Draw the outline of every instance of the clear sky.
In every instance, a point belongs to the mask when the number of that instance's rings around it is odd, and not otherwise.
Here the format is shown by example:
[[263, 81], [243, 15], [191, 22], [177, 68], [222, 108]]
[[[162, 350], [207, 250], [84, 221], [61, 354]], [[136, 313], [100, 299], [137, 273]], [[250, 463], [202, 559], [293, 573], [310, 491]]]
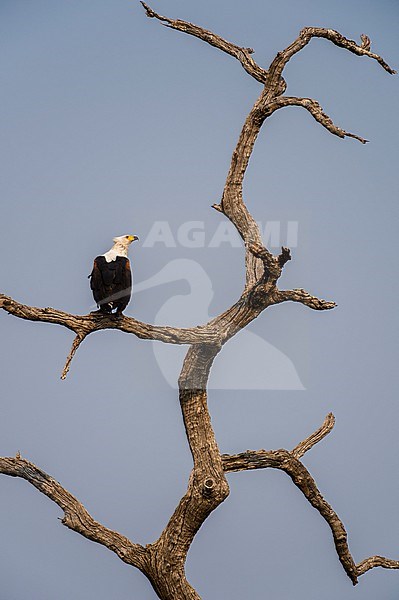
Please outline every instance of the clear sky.
[[[125, 312], [147, 322], [198, 324], [233, 303], [243, 288], [243, 249], [221, 215], [209, 207], [220, 199], [231, 154], [243, 121], [261, 89], [230, 56], [146, 18], [140, 4], [126, 0], [83, 2], [76, 0], [0, 0], [1, 156], [0, 289], [23, 303], [85, 314], [94, 308], [87, 280], [93, 257], [108, 250], [114, 236], [129, 233], [140, 235], [131, 252], [135, 282], [144, 282]], [[280, 282], [282, 288], [300, 287], [339, 304], [333, 312], [318, 313], [292, 303], [270, 308], [218, 357], [211, 379], [210, 409], [221, 452], [292, 447], [318, 427], [330, 410], [338, 419], [333, 433], [303, 458], [324, 495], [344, 521], [355, 561], [377, 553], [399, 560], [398, 407], [398, 279], [396, 273], [398, 249], [398, 78], [387, 74], [376, 62], [349, 54], [323, 40], [315, 40], [287, 66], [288, 94], [315, 97], [338, 125], [372, 141], [367, 146], [332, 136], [299, 107], [277, 112], [266, 124], [255, 147], [245, 183], [245, 200], [274, 248], [289, 243], [293, 256]], [[13, 455], [19, 451], [71, 490], [97, 520], [143, 544], [157, 538], [186, 488], [191, 462], [173, 380], [182, 349], [157, 346], [115, 331], [90, 336], [79, 350], [65, 383], [58, 379], [73, 336], [64, 328], [22, 321], [0, 313], [1, 353], [0, 455]], [[337, 560], [329, 528], [284, 474], [269, 470], [228, 475], [232, 495], [203, 525], [188, 555], [187, 575], [204, 600], [293, 600], [397, 600], [399, 593], [399, 572], [373, 569], [353, 588]], [[0, 477], [1, 600], [150, 600], [156, 597], [145, 577], [102, 548], [65, 529], [58, 520], [61, 510], [24, 481]], [[162, 14], [195, 22], [238, 44], [255, 48], [255, 59], [264, 67], [308, 25], [330, 27], [355, 40], [368, 33], [373, 49], [398, 69], [398, 4], [396, 0], [283, 0], [276, 2], [224, 0], [159, 0], [152, 6]], [[251, 351], [258, 367], [249, 378]]]

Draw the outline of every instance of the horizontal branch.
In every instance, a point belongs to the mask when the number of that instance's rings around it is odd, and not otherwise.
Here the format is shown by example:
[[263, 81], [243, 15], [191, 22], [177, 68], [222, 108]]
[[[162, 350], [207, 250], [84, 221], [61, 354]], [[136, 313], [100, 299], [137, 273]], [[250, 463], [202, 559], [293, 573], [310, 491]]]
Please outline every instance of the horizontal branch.
[[359, 136], [351, 133], [350, 133], [340, 128], [334, 124], [332, 120], [323, 110], [320, 105], [316, 100], [309, 98], [288, 97], [280, 96], [271, 104], [275, 104], [280, 108], [291, 106], [297, 106], [305, 108], [314, 118], [318, 122], [331, 133], [341, 138], [350, 137], [359, 141], [363, 144], [365, 144], [369, 141]]
[[[362, 41], [360, 45], [353, 40], [346, 38], [336, 30], [314, 27], [306, 27], [300, 32], [300, 36], [304, 42], [302, 48], [314, 37], [324, 38], [327, 39], [337, 46], [345, 49], [359, 56], [366, 56], [376, 61], [390, 74], [396, 74], [396, 71], [389, 66], [382, 57], [370, 51], [371, 44], [370, 39], [362, 33], [361, 37]], [[368, 42], [365, 44], [365, 39]]]
[[369, 570], [376, 567], [380, 567], [388, 569], [399, 569], [399, 561], [390, 559], [378, 555], [376, 556], [370, 557], [360, 562], [357, 566], [358, 575], [360, 576]]
[[9, 457], [0, 457], [0, 473], [10, 476], [24, 479], [58, 505], [64, 512], [64, 516], [61, 521], [63, 525], [89, 539], [106, 547], [114, 552], [124, 562], [140, 569], [144, 567], [145, 548], [138, 544], [133, 543], [126, 537], [105, 527], [93, 519], [82, 504], [58, 482], [31, 462], [22, 458], [18, 454], [15, 458]]
[[0, 294], [0, 308], [15, 316], [26, 320], [56, 324], [63, 326], [75, 332], [76, 336], [74, 340], [61, 375], [62, 380], [66, 378], [73, 358], [82, 341], [91, 333], [107, 329], [115, 329], [136, 335], [138, 338], [174, 344], [186, 344], [193, 345], [207, 343], [219, 343], [219, 334], [214, 329], [203, 326], [199, 326], [192, 328], [177, 328], [166, 326], [156, 326], [141, 322], [131, 317], [101, 314], [97, 312], [82, 316], [69, 314], [52, 308], [38, 308], [22, 304], [3, 294]]
[[175, 344], [190, 344], [213, 343], [218, 339], [216, 334], [205, 327], [177, 328], [166, 326], [157, 326], [141, 322], [131, 317], [99, 314], [98, 312], [80, 316], [71, 314], [51, 308], [39, 308], [21, 304], [7, 296], [0, 294], [0, 307], [12, 315], [26, 320], [44, 322], [62, 325], [78, 334], [84, 335], [106, 329], [116, 329], [126, 333], [131, 333], [142, 339], [152, 340]]
[[277, 290], [273, 297], [274, 304], [281, 303], [287, 301], [289, 301], [301, 303], [315, 310], [329, 310], [334, 308], [337, 306], [335, 302], [323, 300], [311, 295], [303, 289], [295, 289], [291, 290]]
[[141, 322], [131, 317], [101, 314], [97, 312], [86, 315], [74, 315], [51, 308], [38, 308], [22, 304], [0, 293], [0, 308], [12, 315], [25, 320], [57, 324], [74, 331], [76, 335], [61, 375], [62, 380], [66, 378], [73, 358], [77, 350], [86, 337], [94, 332], [109, 329], [116, 329], [126, 333], [131, 333], [142, 339], [174, 344], [205, 345], [218, 347], [256, 318], [268, 306], [289, 300], [300, 302], [318, 310], [331, 309], [336, 305], [307, 294], [304, 290], [279, 291], [275, 285], [284, 265], [290, 258], [289, 251], [283, 248], [281, 254], [276, 258], [267, 249], [252, 242], [251, 253], [260, 257], [271, 276], [268, 281], [258, 282], [248, 292], [244, 292], [239, 300], [231, 307], [205, 324], [190, 328], [180, 328], [156, 326]]
[[241, 64], [245, 71], [261, 83], [265, 83], [267, 76], [267, 72], [263, 69], [252, 59], [251, 54], [254, 52], [252, 48], [244, 48], [227, 41], [210, 31], [186, 21], [180, 20], [173, 20], [158, 14], [150, 7], [145, 2], [141, 1], [148, 17], [158, 19], [166, 26], [201, 39], [211, 45], [236, 58]]

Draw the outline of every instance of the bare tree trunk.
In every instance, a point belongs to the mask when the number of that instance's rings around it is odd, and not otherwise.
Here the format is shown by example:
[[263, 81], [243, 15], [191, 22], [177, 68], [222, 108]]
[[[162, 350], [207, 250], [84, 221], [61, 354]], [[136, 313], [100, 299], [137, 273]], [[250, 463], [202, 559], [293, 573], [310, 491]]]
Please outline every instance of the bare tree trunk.
[[144, 547], [94, 521], [83, 505], [56, 481], [22, 456], [0, 458], [0, 472], [6, 475], [24, 478], [61, 507], [64, 512], [63, 524], [80, 534], [109, 548], [126, 563], [139, 569], [146, 575], [160, 600], [201, 600], [199, 595], [186, 580], [185, 565], [188, 551], [197, 532], [206, 519], [230, 494], [225, 473], [262, 468], [275, 468], [285, 471], [311, 504], [327, 522], [331, 530], [339, 559], [352, 582], [356, 585], [358, 577], [373, 567], [399, 568], [399, 562], [379, 556], [370, 557], [356, 564], [350, 553], [345, 528], [338, 516], [322, 496], [310, 474], [299, 459], [331, 431], [334, 425], [334, 416], [329, 414], [321, 427], [291, 450], [249, 451], [234, 455], [221, 455], [213, 431], [207, 403], [207, 382], [214, 359], [228, 340], [252, 321], [266, 308], [288, 301], [298, 302], [317, 311], [333, 309], [336, 303], [322, 300], [301, 289], [279, 290], [277, 284], [285, 264], [291, 257], [288, 249], [282, 248], [280, 256], [274, 256], [263, 246], [258, 227], [243, 201], [243, 180], [260, 129], [269, 116], [281, 108], [298, 105], [309, 111], [313, 118], [334, 135], [353, 138], [364, 144], [366, 140], [337, 127], [314, 99], [284, 96], [286, 86], [282, 73], [289, 60], [315, 37], [322, 37], [354, 54], [374, 59], [389, 73], [395, 73], [380, 56], [371, 52], [369, 39], [363, 35], [360, 44], [345, 38], [334, 30], [310, 27], [302, 30], [296, 40], [276, 56], [266, 71], [252, 59], [253, 49], [239, 47], [202, 28], [190, 23], [161, 16], [142, 1], [148, 17], [157, 19], [169, 27], [197, 37], [237, 59], [248, 74], [264, 86], [245, 122], [232, 157], [221, 201], [213, 207], [228, 218], [236, 227], [246, 246], [246, 282], [240, 298], [222, 314], [203, 325], [187, 329], [153, 326], [131, 318], [94, 314], [81, 316], [68, 314], [51, 308], [42, 309], [23, 305], [0, 293], [0, 307], [19, 318], [62, 325], [74, 331], [76, 335], [62, 374], [65, 379], [76, 351], [84, 339], [93, 332], [111, 328], [134, 334], [140, 338], [169, 343], [189, 345], [179, 380], [179, 399], [187, 437], [193, 460], [193, 467], [186, 492], [157, 541]]

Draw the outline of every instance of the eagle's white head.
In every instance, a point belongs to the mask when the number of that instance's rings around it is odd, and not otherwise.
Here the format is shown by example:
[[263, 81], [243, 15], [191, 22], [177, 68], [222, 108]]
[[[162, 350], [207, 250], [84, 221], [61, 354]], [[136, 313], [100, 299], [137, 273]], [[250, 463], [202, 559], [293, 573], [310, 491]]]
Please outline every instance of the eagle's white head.
[[113, 240], [114, 244], [119, 246], [120, 245], [127, 249], [132, 242], [139, 239], [138, 236], [132, 235], [124, 235], [113, 238]]
[[110, 262], [115, 260], [117, 256], [127, 257], [129, 247], [132, 242], [139, 239], [138, 236], [132, 235], [124, 235], [113, 238], [114, 245], [108, 252], [104, 254], [107, 262]]

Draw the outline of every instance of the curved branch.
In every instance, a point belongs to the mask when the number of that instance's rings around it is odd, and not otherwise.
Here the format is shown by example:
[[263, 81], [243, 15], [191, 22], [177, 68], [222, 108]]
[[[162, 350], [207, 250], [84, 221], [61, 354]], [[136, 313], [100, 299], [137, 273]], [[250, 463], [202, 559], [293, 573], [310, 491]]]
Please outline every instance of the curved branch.
[[[304, 98], [282, 98], [286, 87], [282, 77], [283, 70], [290, 58], [308, 44], [312, 37], [323, 37], [355, 54], [372, 58], [378, 61], [384, 69], [391, 73], [395, 73], [380, 56], [371, 52], [369, 38], [363, 34], [360, 46], [334, 30], [322, 28], [308, 27], [302, 30], [296, 40], [284, 50], [278, 54], [271, 64], [268, 72], [258, 68], [250, 56], [250, 50], [241, 48], [200, 27], [184, 21], [171, 19], [158, 14], [145, 3], [141, 2], [149, 17], [158, 19], [169, 27], [197, 37], [238, 59], [246, 70], [259, 81], [265, 84], [265, 88], [256, 102], [245, 122], [232, 158], [221, 202], [212, 206], [217, 210], [223, 213], [231, 220], [246, 243], [262, 244], [259, 228], [244, 204], [242, 196], [243, 180], [253, 148], [263, 122], [278, 108], [294, 104], [306, 108], [312, 116], [332, 133], [341, 137], [352, 137], [365, 144], [367, 140], [338, 128], [324, 112], [315, 100]], [[252, 286], [262, 275], [262, 265], [260, 259], [247, 250], [246, 255], [246, 289]]]
[[302, 492], [311, 505], [315, 508], [326, 521], [330, 527], [339, 559], [345, 571], [355, 586], [357, 582], [357, 569], [349, 550], [346, 531], [341, 520], [319, 491], [315, 482], [306, 468], [294, 455], [286, 450], [269, 451], [259, 450], [230, 456], [222, 455], [225, 471], [235, 471], [270, 467], [282, 470], [288, 474], [294, 483]]
[[305, 108], [314, 118], [318, 122], [331, 133], [341, 138], [350, 137], [355, 139], [364, 144], [365, 144], [369, 141], [357, 135], [348, 132], [335, 125], [332, 120], [323, 110], [320, 105], [316, 100], [309, 98], [304, 98], [280, 96], [275, 101], [279, 108], [290, 106], [299, 106]]
[[[264, 120], [273, 111], [265, 110], [267, 102], [267, 94], [264, 90], [246, 120], [233, 155], [222, 198], [220, 204], [214, 204], [213, 208], [223, 213], [230, 219], [245, 242], [253, 242], [257, 244], [262, 244], [261, 238], [258, 226], [244, 204], [242, 197], [242, 184], [244, 176], [256, 139]], [[170, 19], [159, 15], [141, 0], [148, 17], [153, 17], [167, 24], [167, 26], [195, 36], [238, 59], [246, 71], [261, 83], [265, 83], [269, 75], [255, 63], [251, 57], [251, 49], [241, 48], [202, 28], [184, 21]], [[246, 255], [246, 289], [253, 285], [262, 274], [262, 262], [247, 250]], [[281, 93], [285, 89], [280, 83], [278, 88]]]
[[323, 423], [318, 430], [314, 432], [304, 440], [299, 443], [291, 452], [291, 453], [296, 459], [300, 459], [304, 454], [325, 437], [331, 432], [335, 424], [335, 418], [333, 413], [329, 413], [326, 417]]
[[267, 85], [274, 87], [278, 85], [283, 71], [289, 60], [309, 43], [313, 37], [326, 38], [334, 44], [347, 50], [359, 56], [367, 56], [377, 61], [388, 73], [392, 74], [396, 73], [380, 56], [370, 51], [370, 40], [366, 36], [362, 37], [362, 42], [360, 46], [354, 41], [346, 38], [337, 31], [330, 29], [315, 27], [305, 27], [299, 34], [298, 38], [285, 49], [279, 52], [271, 64], [268, 72], [269, 74]]
[[145, 550], [140, 544], [132, 543], [127, 537], [107, 528], [95, 521], [80, 502], [58, 482], [31, 462], [22, 458], [17, 454], [16, 458], [8, 457], [0, 457], [0, 473], [7, 475], [24, 479], [58, 505], [64, 512], [62, 524], [85, 537], [106, 547], [111, 550], [123, 561], [142, 570], [144, 566]]
[[145, 2], [141, 1], [142, 5], [146, 11], [147, 16], [151, 18], [155, 18], [162, 22], [166, 26], [193, 36], [198, 38], [232, 56], [238, 60], [246, 72], [261, 83], [265, 83], [267, 78], [267, 72], [263, 69], [252, 59], [251, 55], [255, 51], [251, 48], [244, 48], [227, 41], [212, 32], [191, 23], [180, 20], [175, 20], [159, 15], [151, 8]]
[[[399, 561], [394, 560], [379, 556], [373, 556], [362, 561], [356, 565], [350, 552], [347, 540], [347, 534], [344, 526], [337, 514], [321, 494], [314, 480], [307, 469], [293, 454], [300, 449], [301, 456], [308, 448], [301, 450], [300, 446], [307, 443], [307, 439], [290, 452], [285, 450], [269, 451], [262, 450], [256, 451], [249, 451], [234, 455], [222, 455], [225, 472], [229, 472], [265, 468], [273, 468], [281, 470], [287, 473], [295, 484], [302, 492], [311, 505], [316, 509], [329, 525], [332, 533], [338, 557], [345, 571], [355, 586], [359, 577], [372, 568], [379, 567], [391, 569], [399, 569]], [[310, 437], [316, 436], [321, 438], [310, 444], [312, 446], [330, 431], [327, 431], [320, 437], [319, 430]]]

